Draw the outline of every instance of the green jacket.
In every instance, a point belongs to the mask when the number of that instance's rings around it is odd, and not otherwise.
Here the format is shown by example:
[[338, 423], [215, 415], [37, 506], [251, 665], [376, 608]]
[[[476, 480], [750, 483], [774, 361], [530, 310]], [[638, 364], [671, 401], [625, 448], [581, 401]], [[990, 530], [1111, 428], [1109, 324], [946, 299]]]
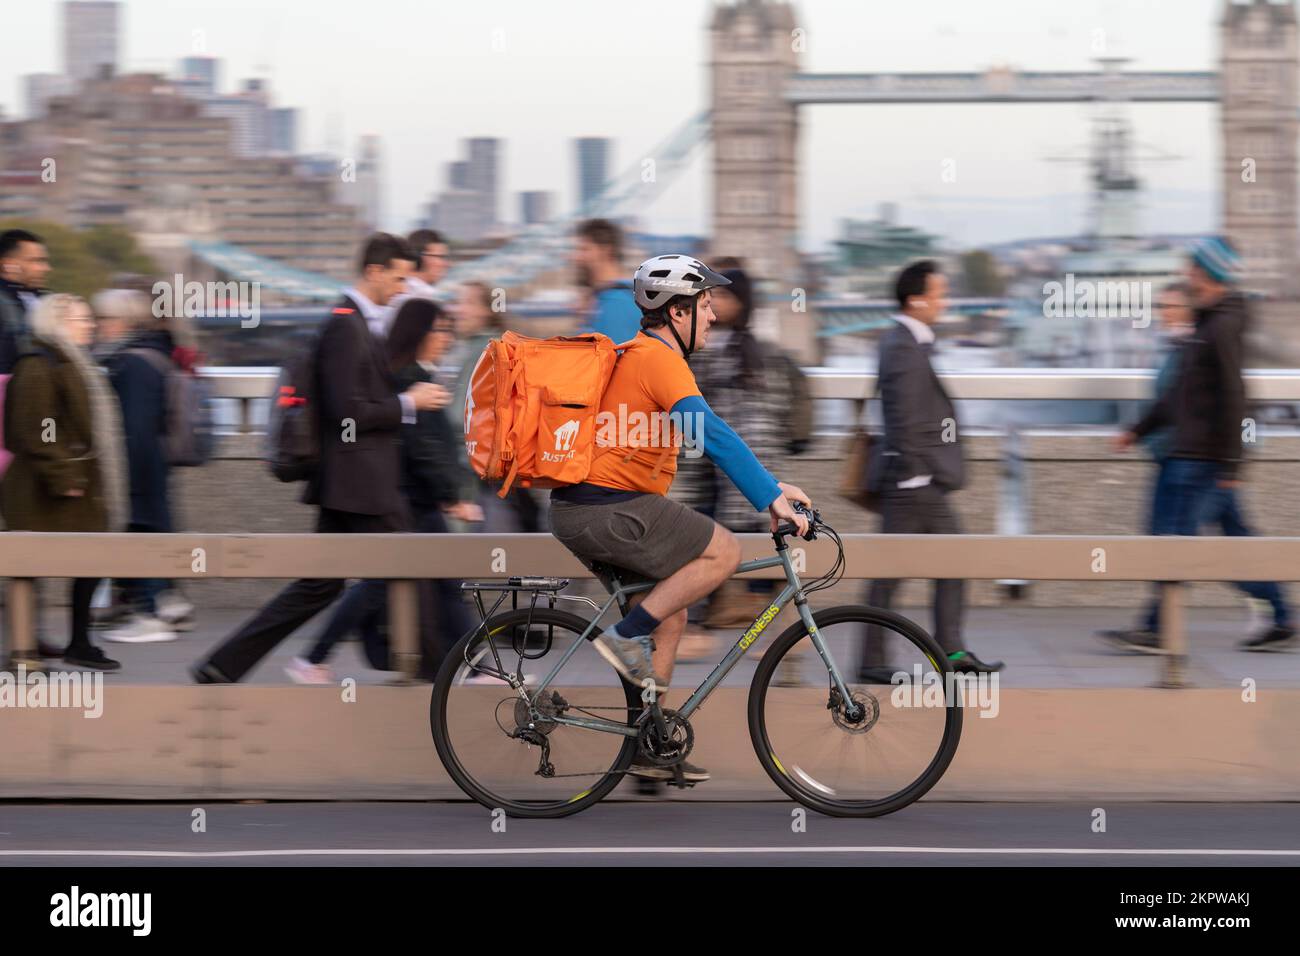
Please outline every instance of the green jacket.
[[[0, 505], [8, 530], [62, 532], [102, 532], [108, 530], [108, 513], [102, 469], [95, 447], [90, 395], [77, 366], [56, 344], [34, 340], [32, 349], [18, 359], [6, 391], [4, 410], [4, 443], [14, 456], [0, 485]], [[67, 490], [82, 489], [82, 496], [67, 496]]]

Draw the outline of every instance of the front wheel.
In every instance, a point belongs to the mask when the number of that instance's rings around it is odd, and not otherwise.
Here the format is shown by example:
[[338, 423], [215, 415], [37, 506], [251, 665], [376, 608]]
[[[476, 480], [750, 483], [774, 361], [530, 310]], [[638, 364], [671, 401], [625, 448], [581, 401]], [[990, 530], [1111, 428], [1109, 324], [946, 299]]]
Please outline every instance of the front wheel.
[[[891, 813], [919, 799], [941, 778], [957, 750], [962, 722], [960, 691], [951, 680], [951, 666], [935, 641], [920, 627], [898, 614], [864, 606], [841, 606], [817, 612], [812, 616], [829, 655], [836, 661], [851, 699], [847, 702], [836, 688], [801, 619], [777, 637], [760, 661], [750, 689], [748, 713], [751, 738], [761, 765], [781, 790], [808, 807], [833, 816], [870, 817]], [[857, 662], [865, 641], [880, 651], [872, 659], [880, 665], [860, 673]]]

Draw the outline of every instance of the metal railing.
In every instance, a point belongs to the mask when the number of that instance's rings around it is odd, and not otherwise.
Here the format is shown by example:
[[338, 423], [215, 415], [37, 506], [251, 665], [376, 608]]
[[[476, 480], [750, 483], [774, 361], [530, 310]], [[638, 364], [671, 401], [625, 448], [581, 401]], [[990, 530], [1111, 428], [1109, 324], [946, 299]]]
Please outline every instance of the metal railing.
[[[35, 657], [35, 577], [168, 578], [190, 580], [210, 578], [364, 578], [389, 580], [391, 653], [399, 671], [410, 678], [419, 660], [417, 579], [499, 579], [521, 574], [589, 578], [592, 574], [549, 534], [376, 535], [268, 534], [100, 534], [11, 532], [0, 535], [0, 577], [9, 578], [3, 660], [27, 660]], [[1186, 645], [1183, 584], [1166, 582], [1300, 581], [1300, 538], [1091, 536], [896, 535], [845, 534], [846, 579], [907, 578], [1014, 579], [1068, 581], [1158, 581], [1162, 583], [1161, 643], [1164, 654], [1159, 686], [1185, 687]], [[828, 570], [836, 554], [834, 543], [824, 539], [811, 543], [796, 542], [804, 581]], [[744, 560], [771, 555], [773, 541], [767, 534], [740, 535]], [[774, 568], [754, 573], [759, 578], [778, 578], [783, 570]]]
[[[938, 373], [951, 398], [981, 400], [1149, 400], [1155, 371], [1140, 369], [1017, 369], [1013, 368]], [[237, 401], [239, 409], [236, 419], [239, 432], [254, 433], [259, 416], [254, 411], [256, 403], [269, 400], [280, 370], [262, 367], [211, 367], [200, 370], [212, 381], [215, 398]], [[875, 390], [875, 374], [829, 368], [808, 368], [810, 387], [813, 399], [862, 401]], [[1300, 401], [1300, 370], [1249, 370], [1244, 374], [1248, 399], [1259, 402]]]

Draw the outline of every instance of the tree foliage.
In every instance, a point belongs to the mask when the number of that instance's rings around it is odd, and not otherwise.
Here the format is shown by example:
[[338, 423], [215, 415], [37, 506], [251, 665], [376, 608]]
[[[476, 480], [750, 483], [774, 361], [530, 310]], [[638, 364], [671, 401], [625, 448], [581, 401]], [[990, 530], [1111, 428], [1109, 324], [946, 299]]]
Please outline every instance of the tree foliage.
[[12, 228], [22, 228], [34, 233], [44, 240], [50, 256], [51, 272], [47, 283], [51, 291], [70, 293], [86, 298], [112, 285], [115, 277], [125, 273], [148, 276], [154, 274], [156, 267], [152, 260], [141, 251], [133, 235], [120, 226], [104, 224], [77, 230], [48, 221], [0, 221], [0, 231]]

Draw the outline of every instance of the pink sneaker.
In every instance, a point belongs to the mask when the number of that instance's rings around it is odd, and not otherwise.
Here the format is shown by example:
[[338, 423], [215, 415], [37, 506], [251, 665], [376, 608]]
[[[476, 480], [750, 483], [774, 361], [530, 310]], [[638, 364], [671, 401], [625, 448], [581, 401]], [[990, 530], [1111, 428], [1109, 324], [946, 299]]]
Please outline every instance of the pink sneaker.
[[330, 667], [325, 664], [313, 664], [303, 658], [293, 657], [285, 670], [286, 675], [295, 683], [309, 685], [327, 685], [335, 683], [334, 676]]

